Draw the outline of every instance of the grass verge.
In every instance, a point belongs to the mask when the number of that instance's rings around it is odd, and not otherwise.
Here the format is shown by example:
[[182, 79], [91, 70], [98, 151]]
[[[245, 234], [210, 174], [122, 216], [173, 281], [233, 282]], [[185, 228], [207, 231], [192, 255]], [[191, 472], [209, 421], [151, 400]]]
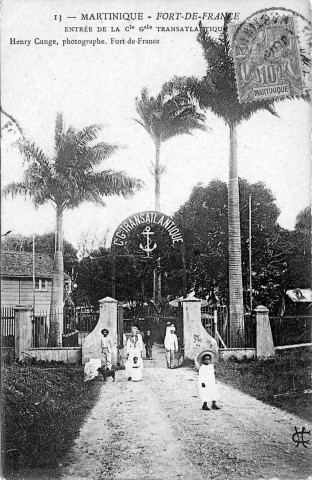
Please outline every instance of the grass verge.
[[56, 468], [73, 443], [86, 416], [97, 400], [101, 384], [95, 379], [84, 383], [83, 367], [70, 367], [46, 368], [35, 366], [23, 366], [15, 364], [2, 367], [2, 456], [4, 472], [10, 473], [19, 469], [30, 468]]
[[225, 361], [220, 361], [216, 366], [216, 376], [220, 381], [230, 385], [269, 404], [276, 406], [310, 421], [312, 420], [312, 394], [303, 392], [312, 389], [312, 377], [311, 348], [301, 348], [293, 350], [286, 350], [276, 353], [276, 356], [266, 359], [250, 359], [240, 360], [232, 359]]

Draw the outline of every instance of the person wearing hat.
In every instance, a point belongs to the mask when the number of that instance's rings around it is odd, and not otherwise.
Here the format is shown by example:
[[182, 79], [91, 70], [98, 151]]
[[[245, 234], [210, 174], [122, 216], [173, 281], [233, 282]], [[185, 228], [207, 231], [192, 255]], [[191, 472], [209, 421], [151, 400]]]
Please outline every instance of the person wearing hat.
[[165, 336], [169, 335], [170, 334], [170, 330], [172, 329], [175, 330], [175, 327], [173, 323], [171, 322], [167, 322], [166, 325], [166, 331]]
[[177, 337], [175, 333], [175, 327], [171, 324], [169, 333], [167, 333], [164, 342], [166, 353], [167, 368], [173, 369], [173, 364], [175, 351], [178, 351], [178, 341]]
[[220, 396], [218, 387], [216, 383], [214, 368], [212, 361], [215, 356], [214, 352], [206, 351], [200, 354], [197, 359], [200, 365], [198, 379], [198, 383], [199, 395], [202, 402], [202, 410], [210, 410], [207, 403], [210, 403], [212, 409], [217, 410], [221, 408], [215, 403], [219, 400]]
[[110, 370], [111, 370], [112, 364], [111, 360], [112, 352], [112, 348], [113, 346], [111, 337], [110, 337], [108, 329], [105, 328], [101, 330], [102, 337], [101, 338], [101, 343], [102, 363], [103, 365]]
[[138, 338], [140, 347], [141, 347], [142, 353], [143, 355], [143, 338], [141, 333], [139, 329], [136, 325], [132, 325], [131, 328], [131, 335], [136, 334]]

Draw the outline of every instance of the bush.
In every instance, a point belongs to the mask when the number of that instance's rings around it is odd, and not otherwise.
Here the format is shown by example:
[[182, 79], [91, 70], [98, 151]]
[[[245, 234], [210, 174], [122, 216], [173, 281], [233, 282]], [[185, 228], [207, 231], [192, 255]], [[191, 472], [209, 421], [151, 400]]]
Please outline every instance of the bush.
[[2, 451], [9, 452], [4, 458], [4, 466], [12, 468], [12, 453], [13, 457], [14, 468], [35, 467], [54, 467], [68, 450], [77, 434], [86, 414], [96, 401], [101, 384], [95, 380], [84, 383], [83, 367], [60, 367], [44, 368], [36, 366], [15, 364], [15, 365], [3, 367], [2, 371], [3, 385], [2, 391], [3, 397], [2, 421], [3, 431], [3, 440]]
[[221, 381], [229, 384], [248, 394], [252, 395], [261, 400], [289, 411], [309, 420], [312, 420], [312, 413], [311, 394], [303, 392], [312, 389], [312, 383], [311, 372], [312, 374], [311, 352], [311, 348], [300, 348], [300, 349], [280, 351], [276, 356], [266, 359], [252, 359], [240, 360], [232, 359], [228, 361], [222, 361], [217, 364], [216, 371], [217, 378]]

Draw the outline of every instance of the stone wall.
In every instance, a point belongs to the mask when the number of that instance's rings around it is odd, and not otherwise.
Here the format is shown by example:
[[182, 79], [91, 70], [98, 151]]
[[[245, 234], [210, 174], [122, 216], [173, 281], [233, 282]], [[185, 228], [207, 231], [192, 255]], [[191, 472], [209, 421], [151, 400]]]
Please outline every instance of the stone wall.
[[44, 347], [39, 348], [30, 348], [25, 351], [32, 358], [34, 358], [39, 361], [43, 361], [52, 362], [50, 361], [60, 362], [66, 364], [81, 364], [82, 358], [82, 347], [50, 347], [48, 348]]
[[255, 348], [245, 348], [247, 349], [239, 348], [231, 348], [227, 349], [219, 349], [219, 357], [225, 361], [230, 360], [228, 359], [234, 358], [239, 360], [248, 359], [254, 358], [256, 356], [256, 352]]

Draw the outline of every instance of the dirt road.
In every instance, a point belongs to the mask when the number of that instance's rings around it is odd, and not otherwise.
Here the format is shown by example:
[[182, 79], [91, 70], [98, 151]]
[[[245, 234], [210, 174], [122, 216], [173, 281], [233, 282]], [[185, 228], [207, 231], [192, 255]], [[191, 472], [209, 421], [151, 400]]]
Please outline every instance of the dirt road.
[[294, 427], [311, 429], [305, 420], [263, 403], [234, 389], [221, 384], [222, 410], [202, 412], [200, 401], [197, 395], [197, 373], [191, 368], [166, 369], [163, 349], [158, 347], [154, 349], [154, 361], [144, 361], [143, 382], [128, 382], [123, 371], [117, 372], [115, 384], [110, 379], [103, 385], [99, 401], [91, 412], [62, 468], [63, 480], [100, 479], [129, 480], [200, 480], [204, 479], [231, 480], [256, 479], [303, 480], [312, 479], [312, 443], [305, 448], [301, 443], [297, 448], [292, 439]]

